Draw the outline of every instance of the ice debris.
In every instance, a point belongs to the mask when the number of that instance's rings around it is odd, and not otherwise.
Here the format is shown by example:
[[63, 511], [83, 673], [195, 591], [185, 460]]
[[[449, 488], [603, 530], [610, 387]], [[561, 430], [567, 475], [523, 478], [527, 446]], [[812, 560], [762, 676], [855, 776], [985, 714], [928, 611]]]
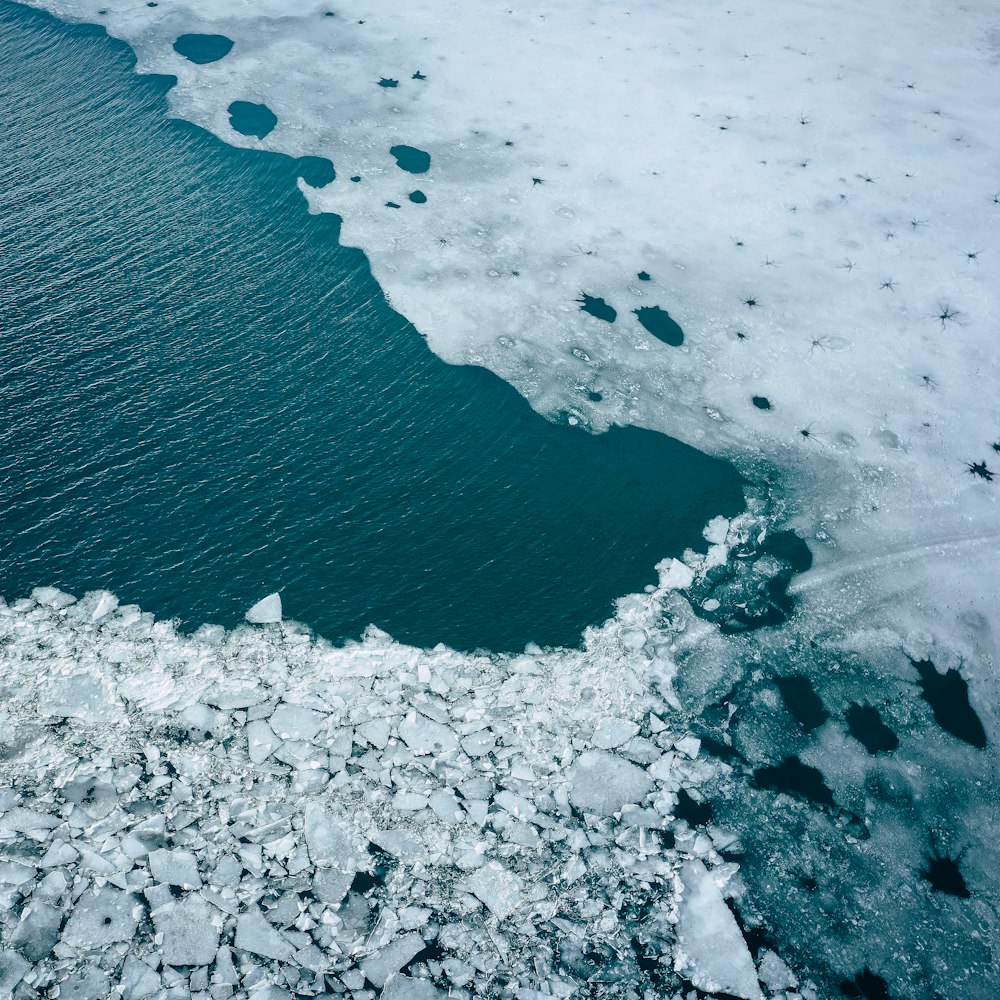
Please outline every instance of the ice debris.
[[280, 594], [272, 593], [254, 604], [246, 613], [246, 620], [253, 624], [269, 624], [280, 623], [282, 619], [282, 608]]
[[[662, 613], [653, 600], [625, 602], [607, 625], [588, 631], [585, 648], [496, 657], [406, 648], [372, 628], [361, 641], [336, 649], [290, 621], [271, 629], [202, 627], [190, 637], [101, 593], [77, 601], [48, 588], [13, 605], [0, 602], [0, 879], [0, 991], [19, 1000], [41, 997], [236, 1000], [340, 995], [359, 1000], [431, 1000], [493, 995], [529, 1000], [545, 996], [683, 997], [693, 985], [758, 1000], [757, 971], [715, 882], [731, 879], [735, 866], [716, 852], [733, 837], [693, 831], [675, 816], [679, 791], [706, 781], [713, 771], [647, 678], [671, 676], [664, 650], [644, 645], [648, 615]], [[760, 975], [775, 986], [769, 996], [795, 999], [795, 975], [770, 952]]]

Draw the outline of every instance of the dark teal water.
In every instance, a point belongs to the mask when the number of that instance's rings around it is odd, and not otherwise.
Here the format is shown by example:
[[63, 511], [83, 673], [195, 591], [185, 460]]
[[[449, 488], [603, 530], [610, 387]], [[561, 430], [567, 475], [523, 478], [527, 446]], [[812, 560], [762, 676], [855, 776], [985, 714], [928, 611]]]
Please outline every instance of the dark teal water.
[[733, 469], [663, 436], [632, 429], [595, 436], [541, 419], [510, 387], [480, 368], [448, 366], [433, 355], [413, 327], [388, 307], [361, 253], [338, 246], [338, 219], [308, 215], [289, 158], [232, 149], [192, 125], [165, 118], [168, 80], [135, 77], [131, 52], [96, 29], [71, 26], [0, 0], [0, 87], [4, 105], [0, 162], [0, 593], [12, 598], [47, 583], [76, 592], [103, 586], [161, 616], [233, 624], [263, 593], [280, 588], [287, 613], [335, 640], [357, 635], [371, 621], [410, 642], [514, 650], [528, 641], [576, 644], [582, 626], [604, 619], [616, 598], [654, 580], [653, 563], [698, 542], [706, 518], [742, 509], [741, 481]]

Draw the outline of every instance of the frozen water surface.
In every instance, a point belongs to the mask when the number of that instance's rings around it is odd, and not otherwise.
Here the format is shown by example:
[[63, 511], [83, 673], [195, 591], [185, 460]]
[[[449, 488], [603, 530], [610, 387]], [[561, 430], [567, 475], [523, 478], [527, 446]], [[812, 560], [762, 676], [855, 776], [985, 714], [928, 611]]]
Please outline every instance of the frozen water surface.
[[[385, 292], [445, 360], [489, 366], [543, 412], [569, 412], [597, 431], [617, 422], [651, 427], [753, 469], [780, 473], [785, 517], [808, 541], [815, 563], [792, 579], [791, 562], [763, 549], [767, 524], [751, 518], [709, 527], [709, 552], [663, 565], [658, 589], [626, 600], [580, 651], [485, 659], [404, 649], [380, 634], [335, 651], [288, 624], [183, 638], [136, 610], [25, 600], [6, 608], [7, 766], [22, 779], [0, 822], [31, 878], [5, 889], [15, 901], [45, 886], [35, 848], [63, 843], [76, 853], [58, 867], [96, 889], [43, 891], [74, 915], [108, 885], [149, 907], [177, 909], [119, 835], [144, 831], [215, 866], [229, 853], [240, 877], [209, 900], [222, 935], [212, 981], [255, 990], [336, 978], [336, 992], [364, 993], [366, 958], [394, 996], [428, 996], [425, 986], [520, 996], [713, 989], [754, 997], [751, 966], [769, 995], [824, 996], [994, 998], [997, 994], [997, 626], [997, 472], [1000, 438], [996, 358], [1000, 22], [991, 7], [908, 3], [629, 5], [354, 4], [98, 3], [57, 0], [41, 5], [63, 17], [101, 23], [137, 51], [140, 71], [176, 75], [171, 109], [233, 143], [332, 160], [338, 177], [320, 189], [301, 184], [313, 210], [343, 216], [343, 239], [364, 249]], [[358, 844], [395, 845], [365, 893], [349, 889], [335, 912], [308, 898], [312, 862], [298, 833], [309, 797], [346, 803]], [[72, 915], [74, 950], [32, 964], [14, 949], [0, 957], [4, 985], [54, 982], [68, 971], [93, 991], [129, 944], [111, 940], [99, 968], [86, 951], [105, 932]], [[88, 826], [85, 803], [64, 803], [60, 785], [24, 786], [36, 768], [110, 782], [122, 803]], [[328, 717], [311, 738], [274, 737], [258, 761], [243, 730], [268, 721], [283, 700]], [[176, 39], [197, 32], [234, 40], [228, 55], [203, 66], [174, 51]], [[270, 108], [276, 124], [262, 140], [232, 130], [233, 102]], [[714, 809], [706, 829], [673, 818], [679, 791], [691, 784]], [[209, 687], [261, 689], [264, 701], [228, 711], [210, 701]], [[220, 713], [219, 732], [184, 728], [174, 715], [201, 702]], [[666, 313], [683, 332], [683, 343], [662, 342], [643, 320]], [[640, 727], [623, 747], [607, 749], [605, 717]], [[417, 150], [423, 204], [410, 200], [414, 179], [399, 150]], [[413, 933], [433, 947], [393, 969]], [[51, 697], [60, 729], [42, 727], [36, 706]], [[729, 950], [725, 964], [705, 940], [709, 931]], [[176, 972], [150, 963], [165, 991]], [[508, 810], [500, 790], [531, 804]], [[138, 917], [114, 908], [114, 927]], [[109, 731], [107, 712], [131, 722]]]

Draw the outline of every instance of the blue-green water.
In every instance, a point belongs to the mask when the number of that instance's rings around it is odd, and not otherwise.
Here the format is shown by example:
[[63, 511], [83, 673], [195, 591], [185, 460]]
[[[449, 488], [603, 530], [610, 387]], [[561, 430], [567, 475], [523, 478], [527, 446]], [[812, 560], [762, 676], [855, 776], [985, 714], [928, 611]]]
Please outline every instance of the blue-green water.
[[371, 621], [410, 642], [513, 650], [528, 641], [576, 644], [582, 626], [604, 619], [616, 598], [654, 580], [653, 563], [698, 542], [706, 518], [742, 509], [741, 481], [733, 469], [665, 437], [627, 428], [596, 436], [542, 419], [508, 386], [481, 368], [447, 366], [431, 353], [416, 330], [386, 305], [361, 253], [338, 246], [338, 219], [308, 215], [289, 158], [232, 149], [192, 125], [165, 117], [168, 80], [135, 77], [131, 52], [96, 29], [62, 25], [42, 14], [0, 1], [0, 82], [5, 102], [0, 147], [0, 593], [14, 598], [43, 583], [77, 592], [103, 586], [159, 615], [231, 624], [262, 594], [280, 588], [287, 612], [335, 640], [357, 635]]

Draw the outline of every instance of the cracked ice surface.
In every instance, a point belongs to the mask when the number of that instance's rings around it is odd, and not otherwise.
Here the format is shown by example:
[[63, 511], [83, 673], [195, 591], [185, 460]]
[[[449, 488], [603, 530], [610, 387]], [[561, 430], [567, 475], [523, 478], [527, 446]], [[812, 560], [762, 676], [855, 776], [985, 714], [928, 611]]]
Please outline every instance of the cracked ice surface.
[[[620, 602], [616, 617], [588, 633], [585, 649], [480, 657], [402, 647], [375, 629], [343, 648], [332, 647], [292, 622], [227, 631], [206, 625], [189, 637], [135, 608], [92, 593], [78, 602], [49, 588], [0, 609], [1, 688], [0, 897], [0, 982], [19, 999], [62, 993], [82, 997], [281, 997], [338, 994], [370, 1000], [373, 986], [396, 998], [508, 996], [526, 1000], [593, 990], [612, 997], [668, 996], [684, 986], [674, 967], [697, 984], [721, 981], [734, 996], [761, 997], [751, 956], [722, 898], [742, 892], [736, 866], [718, 853], [735, 839], [716, 827], [696, 834], [673, 814], [679, 788], [703, 783], [713, 772], [666, 702], [674, 670], [660, 625], [672, 590], [667, 587]], [[809, 1000], [815, 993], [785, 985], [767, 995]], [[692, 921], [692, 904], [708, 915]]]

